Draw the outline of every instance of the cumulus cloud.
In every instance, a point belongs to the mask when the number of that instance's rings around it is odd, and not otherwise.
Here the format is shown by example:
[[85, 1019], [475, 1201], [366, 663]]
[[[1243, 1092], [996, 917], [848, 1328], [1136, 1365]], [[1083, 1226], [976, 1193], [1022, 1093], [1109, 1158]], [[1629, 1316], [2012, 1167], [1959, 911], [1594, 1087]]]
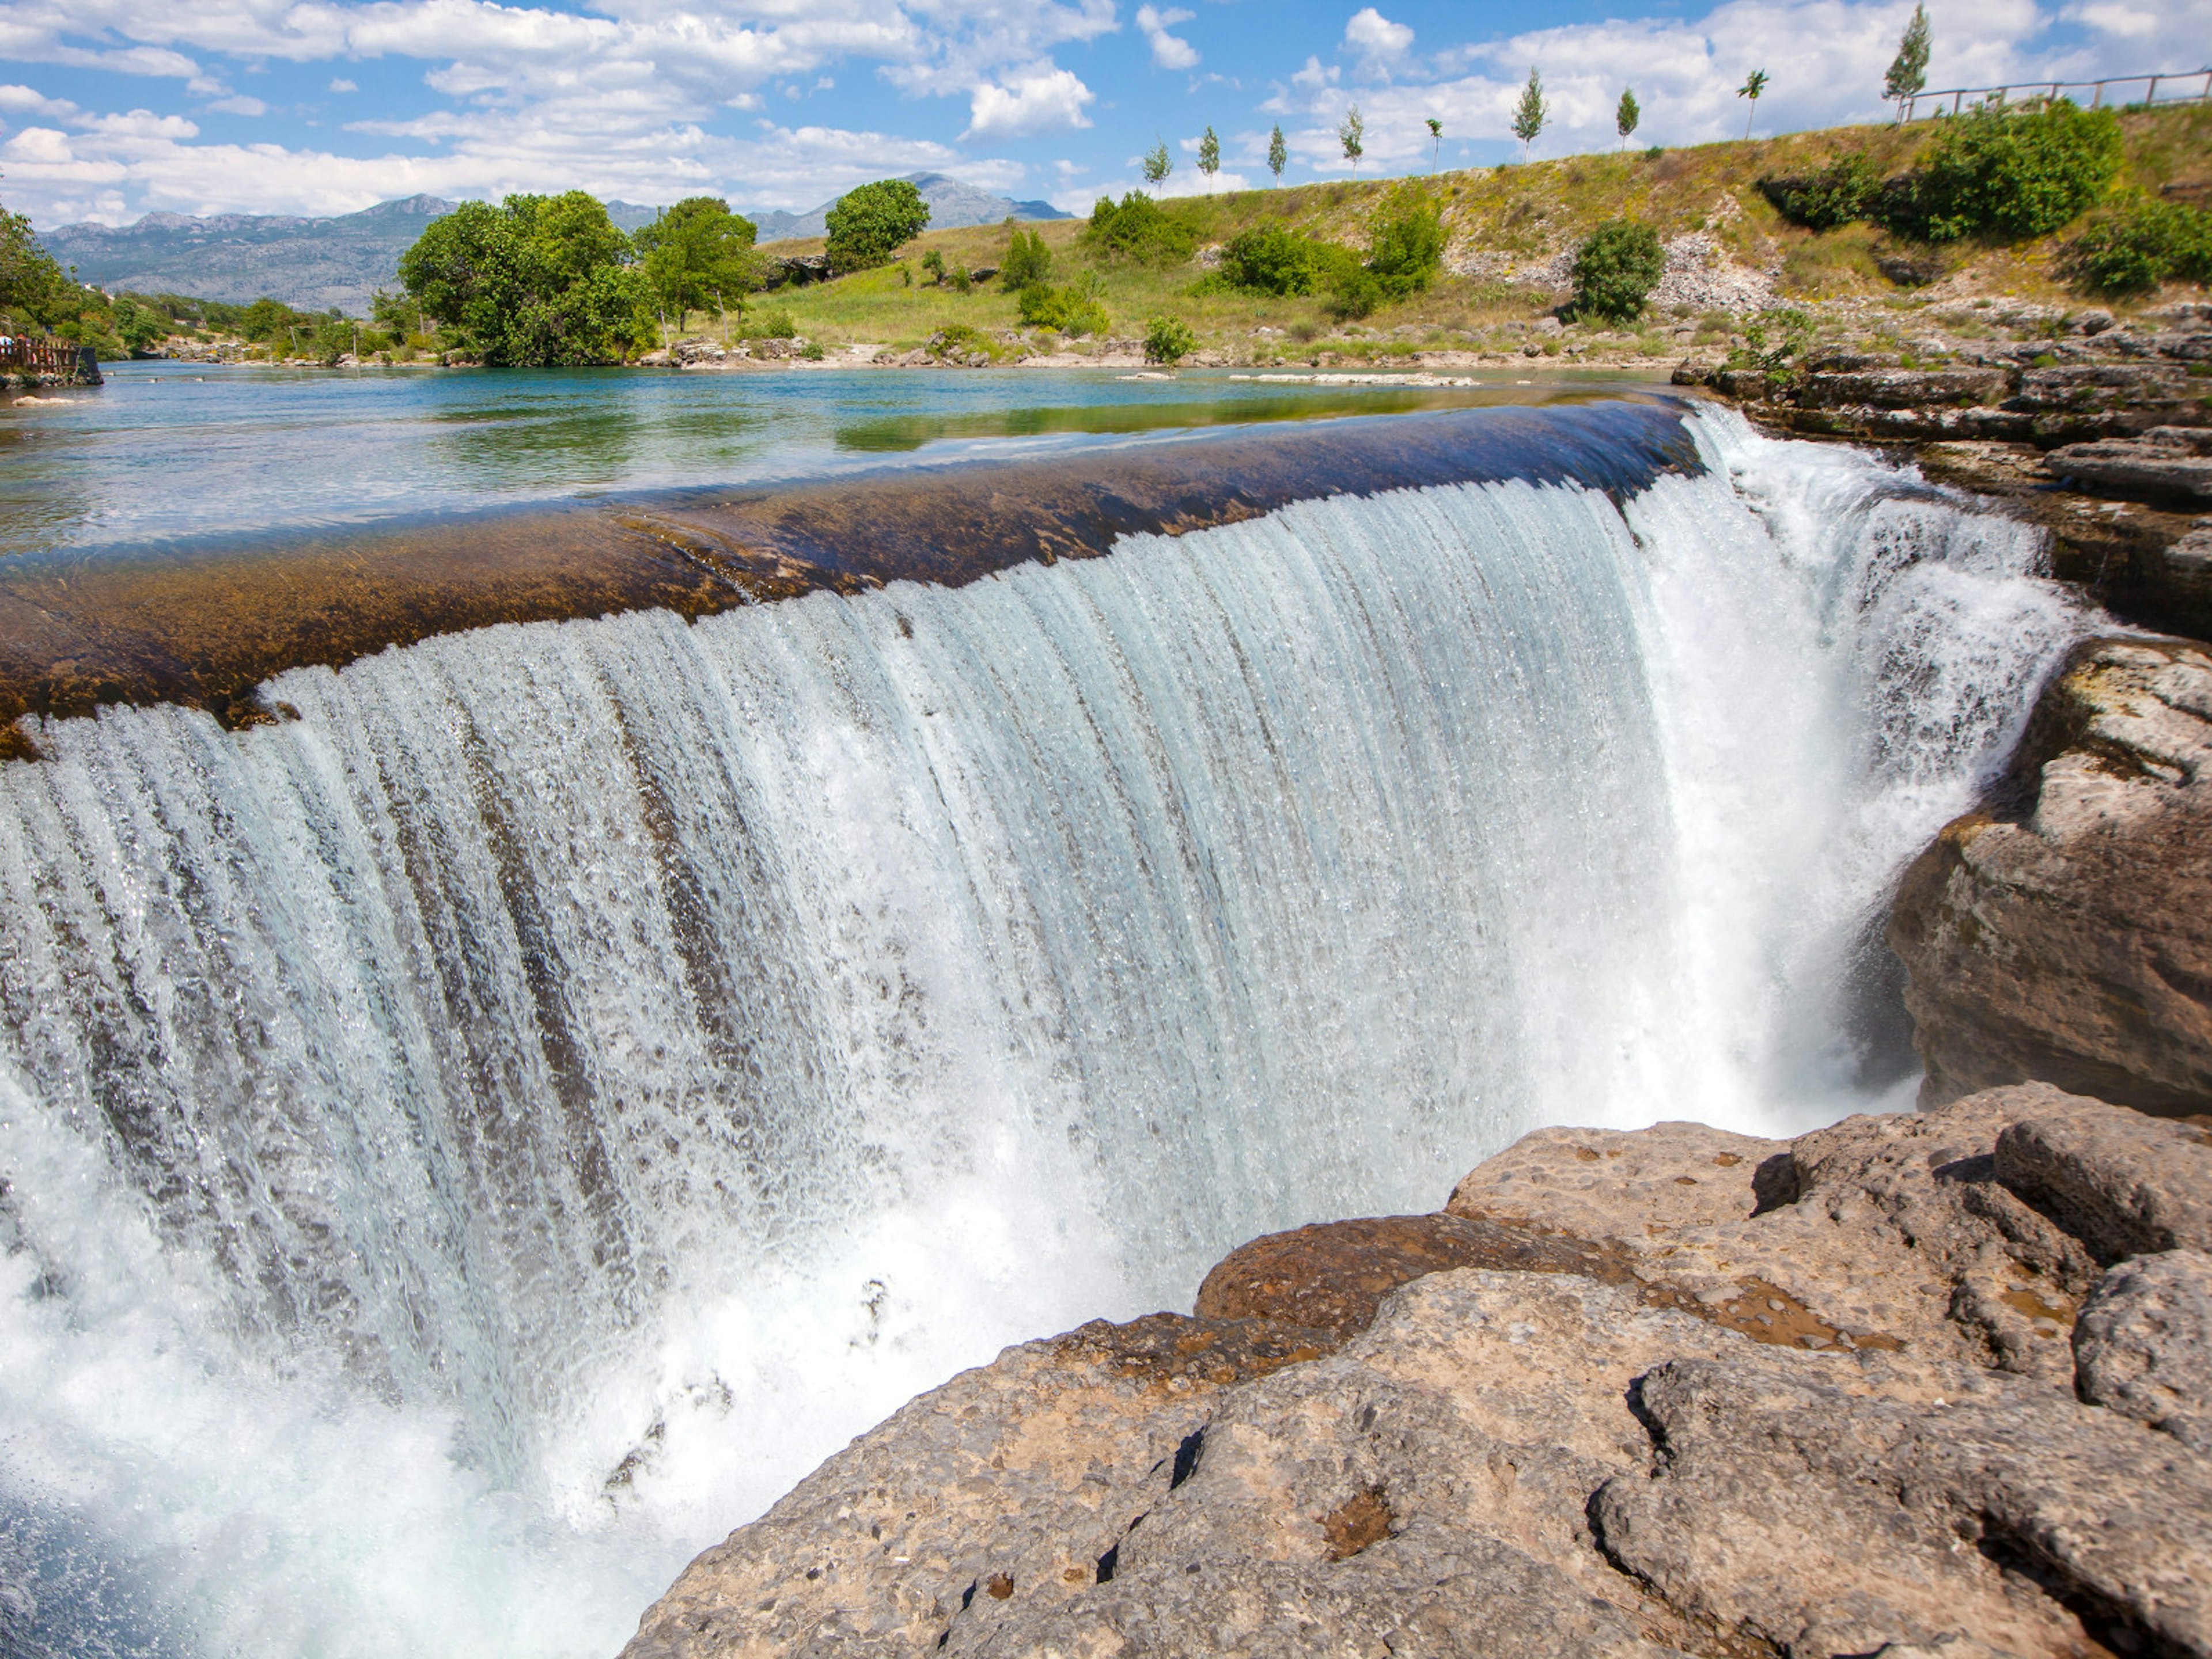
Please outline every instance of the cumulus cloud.
[[1343, 41], [1371, 72], [1382, 70], [1404, 57], [1412, 46], [1415, 33], [1411, 27], [1389, 21], [1372, 5], [1358, 11], [1346, 24]]
[[330, 81], [327, 90], [333, 94], [351, 94], [358, 91], [358, 86], [354, 81], [342, 76]]
[[1174, 70], [1187, 70], [1198, 65], [1201, 57], [1185, 40], [1168, 32], [1175, 25], [1194, 21], [1194, 13], [1176, 8], [1163, 11], [1149, 4], [1140, 5], [1135, 17], [1138, 27], [1148, 41], [1155, 65]]
[[972, 96], [970, 122], [963, 138], [1006, 138], [1091, 126], [1084, 109], [1097, 95], [1073, 72], [1048, 64], [976, 88]]

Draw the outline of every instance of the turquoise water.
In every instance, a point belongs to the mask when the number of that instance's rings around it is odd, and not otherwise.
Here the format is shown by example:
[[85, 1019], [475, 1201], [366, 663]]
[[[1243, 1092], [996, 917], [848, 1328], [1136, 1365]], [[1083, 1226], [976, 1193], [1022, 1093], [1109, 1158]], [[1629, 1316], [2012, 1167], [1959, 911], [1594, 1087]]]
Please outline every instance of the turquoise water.
[[325, 371], [223, 368], [162, 362], [112, 365], [106, 386], [0, 406], [0, 553], [147, 543], [185, 537], [368, 523], [394, 516], [538, 501], [619, 489], [760, 480], [1101, 441], [1221, 424], [1593, 395], [1620, 386], [1596, 379], [1541, 382], [1502, 370], [1475, 389], [1255, 383], [1215, 371], [1139, 380], [1115, 371], [809, 372], [675, 374], [618, 371]]

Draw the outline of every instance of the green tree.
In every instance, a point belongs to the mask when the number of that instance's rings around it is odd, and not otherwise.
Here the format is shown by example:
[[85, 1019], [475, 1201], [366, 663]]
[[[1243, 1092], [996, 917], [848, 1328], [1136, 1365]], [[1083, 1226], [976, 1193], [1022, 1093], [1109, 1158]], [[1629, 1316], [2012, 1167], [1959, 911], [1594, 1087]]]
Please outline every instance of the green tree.
[[1243, 231], [1230, 240], [1223, 249], [1222, 276], [1234, 287], [1249, 291], [1282, 295], [1304, 295], [1314, 291], [1320, 269], [1316, 244], [1275, 222]]
[[1196, 336], [1186, 323], [1172, 316], [1157, 315], [1149, 319], [1145, 341], [1145, 355], [1148, 362], [1172, 367], [1196, 349]]
[[1370, 225], [1370, 252], [1367, 265], [1388, 298], [1397, 299], [1426, 289], [1441, 271], [1447, 235], [1437, 205], [1416, 187], [1407, 186], [1376, 210]]
[[1344, 156], [1351, 164], [1355, 175], [1358, 163], [1364, 153], [1364, 119], [1357, 104], [1352, 104], [1337, 131]]
[[1152, 198], [1133, 190], [1117, 204], [1107, 197], [1097, 200], [1083, 238], [1095, 252], [1153, 265], [1172, 264], [1189, 258], [1197, 239], [1188, 225], [1172, 216]]
[[1907, 100], [1923, 90], [1931, 48], [1930, 32], [1923, 5], [1916, 4], [1915, 12], [1900, 40], [1898, 52], [1884, 78], [1884, 96], [1898, 106], [1898, 118], [1902, 121]]
[[2063, 99], [2033, 109], [2011, 112], [1985, 107], [1944, 122], [1913, 186], [1908, 217], [1917, 234], [1938, 243], [1984, 232], [2017, 240], [2050, 234], [2096, 203], [2120, 169], [2124, 154], [2118, 123], [2109, 109], [2084, 110]]
[[756, 228], [751, 222], [732, 212], [724, 198], [703, 196], [688, 198], [662, 210], [655, 219], [632, 234], [646, 278], [657, 303], [680, 325], [686, 312], [712, 309], [723, 313], [760, 285], [760, 259], [755, 250]]
[[1574, 289], [1572, 312], [1618, 324], [1632, 323], [1642, 312], [1649, 295], [1665, 272], [1665, 255], [1657, 234], [1650, 225], [1617, 219], [1603, 225], [1580, 245], [1571, 272]]
[[1749, 100], [1747, 120], [1746, 138], [1749, 139], [1757, 102], [1770, 81], [1763, 68], [1752, 72], [1737, 92], [1737, 95]]
[[1425, 118], [1425, 124], [1431, 135], [1432, 142], [1432, 174], [1436, 172], [1440, 163], [1440, 145], [1443, 126], [1440, 118], [1431, 116]]
[[1538, 70], [1532, 65], [1528, 81], [1516, 106], [1511, 130], [1522, 144], [1524, 162], [1528, 159], [1533, 143], [1546, 123], [1547, 109]]
[[1201, 137], [1197, 154], [1197, 166], [1206, 179], [1209, 195], [1213, 179], [1220, 167], [1220, 149], [1218, 140], [1212, 128], [1208, 124]]
[[2074, 276], [2093, 291], [2116, 295], [2142, 294], [2175, 278], [2202, 283], [2212, 276], [2212, 214], [2186, 204], [2138, 196], [2123, 204], [2117, 212], [2089, 228], [2069, 252]]
[[1640, 122], [1640, 108], [1632, 88], [1625, 88], [1616, 109], [1616, 128], [1623, 149], [1630, 137], [1635, 132]]
[[1054, 258], [1040, 232], [1016, 228], [1012, 232], [1008, 252], [1001, 265], [1000, 280], [1002, 287], [1008, 291], [1018, 291], [1048, 281]]
[[1288, 160], [1287, 147], [1280, 125], [1279, 122], [1273, 126], [1267, 157], [1267, 161], [1275, 183], [1279, 185]]
[[1159, 138], [1152, 150], [1147, 152], [1143, 160], [1143, 174], [1148, 184], [1154, 187], [1156, 193], [1173, 170], [1173, 163], [1164, 140]]
[[459, 349], [474, 352], [488, 365], [542, 367], [617, 362], [652, 337], [651, 295], [644, 275], [629, 263], [633, 246], [596, 198], [580, 190], [555, 197], [512, 195], [497, 208], [470, 202], [429, 226], [400, 260], [399, 276], [424, 313], [438, 321]]
[[864, 185], [840, 198], [827, 214], [827, 252], [832, 271], [840, 275], [889, 264], [897, 248], [916, 237], [927, 224], [931, 211], [912, 181], [893, 179]]

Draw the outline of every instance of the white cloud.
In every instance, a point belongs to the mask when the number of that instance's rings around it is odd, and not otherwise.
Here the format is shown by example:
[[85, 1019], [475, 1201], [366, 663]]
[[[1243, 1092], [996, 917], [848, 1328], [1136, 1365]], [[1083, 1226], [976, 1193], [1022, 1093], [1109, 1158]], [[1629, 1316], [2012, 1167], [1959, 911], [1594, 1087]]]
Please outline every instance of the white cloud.
[[1412, 46], [1415, 33], [1411, 27], [1386, 20], [1374, 6], [1368, 6], [1357, 12], [1346, 23], [1343, 42], [1357, 54], [1370, 72], [1376, 72], [1405, 56]]
[[357, 84], [350, 79], [341, 77], [330, 81], [327, 90], [333, 94], [350, 94], [359, 91]]
[[269, 106], [262, 100], [250, 96], [234, 95], [213, 100], [207, 107], [213, 111], [249, 117], [261, 117], [268, 112]]
[[1163, 11], [1150, 4], [1140, 5], [1136, 15], [1136, 24], [1149, 43], [1153, 63], [1161, 68], [1184, 71], [1197, 66], [1201, 58], [1186, 40], [1168, 32], [1175, 25], [1194, 21], [1194, 13], [1176, 8]]
[[1006, 138], [1091, 125], [1083, 109], [1096, 95], [1073, 72], [1046, 64], [1000, 83], [988, 83], [975, 89], [971, 103], [971, 119], [963, 138]]

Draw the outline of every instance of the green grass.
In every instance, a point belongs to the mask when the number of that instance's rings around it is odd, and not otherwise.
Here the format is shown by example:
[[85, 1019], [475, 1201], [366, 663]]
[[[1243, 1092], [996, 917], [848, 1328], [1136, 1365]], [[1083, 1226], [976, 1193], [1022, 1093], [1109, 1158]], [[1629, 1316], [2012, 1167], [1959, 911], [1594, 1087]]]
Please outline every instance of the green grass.
[[[1862, 223], [1818, 234], [1787, 224], [1756, 186], [1760, 177], [1811, 173], [1848, 149], [1863, 152], [1885, 175], [1911, 167], [1936, 130], [1923, 123], [1850, 128], [1667, 150], [1654, 158], [1639, 150], [1445, 173], [1431, 179], [1337, 182], [1173, 200], [1166, 208], [1194, 231], [1202, 254], [1245, 228], [1275, 221], [1297, 232], [1364, 246], [1367, 221], [1386, 192], [1410, 186], [1436, 192], [1451, 238], [1449, 262], [1480, 264], [1486, 275], [1446, 277], [1427, 293], [1387, 307], [1360, 324], [1338, 326], [1321, 300], [1194, 291], [1206, 269], [1198, 261], [1163, 270], [1092, 257], [1081, 244], [1082, 221], [1036, 225], [1053, 255], [1055, 283], [1095, 270], [1114, 341], [1135, 342], [1153, 314], [1177, 315], [1197, 332], [1202, 347], [1244, 363], [1300, 362], [1321, 354], [1386, 362], [1422, 349], [1517, 349], [1524, 325], [1556, 303], [1547, 292], [1513, 282], [1514, 267], [1547, 259], [1614, 217], [1642, 219], [1667, 236], [1703, 228], [1734, 258], [1755, 265], [1778, 264], [1784, 294], [1808, 301], [1862, 295], [1907, 312], [1923, 302], [1882, 276], [1876, 259], [1892, 248], [1884, 233]], [[927, 233], [902, 251], [911, 287], [896, 265], [755, 298], [752, 311], [788, 310], [801, 333], [832, 347], [863, 341], [909, 349], [950, 325], [1006, 337], [1019, 331], [1014, 296], [993, 282], [963, 294], [931, 283], [918, 262], [933, 247], [952, 266], [999, 265], [1011, 234], [1003, 226]], [[2212, 183], [2212, 106], [2192, 106], [2124, 113], [2128, 187], [2193, 191]], [[2004, 246], [1965, 243], [1946, 252], [1946, 273], [1978, 291], [2085, 304], [2065, 283], [2058, 257], [2079, 225], [2035, 243]], [[779, 254], [820, 251], [817, 240], [773, 245]], [[1702, 338], [1726, 332], [1725, 318], [1698, 319]], [[1647, 323], [1641, 349], [1673, 349]], [[1050, 336], [1002, 344], [1006, 352], [1041, 347]]]

